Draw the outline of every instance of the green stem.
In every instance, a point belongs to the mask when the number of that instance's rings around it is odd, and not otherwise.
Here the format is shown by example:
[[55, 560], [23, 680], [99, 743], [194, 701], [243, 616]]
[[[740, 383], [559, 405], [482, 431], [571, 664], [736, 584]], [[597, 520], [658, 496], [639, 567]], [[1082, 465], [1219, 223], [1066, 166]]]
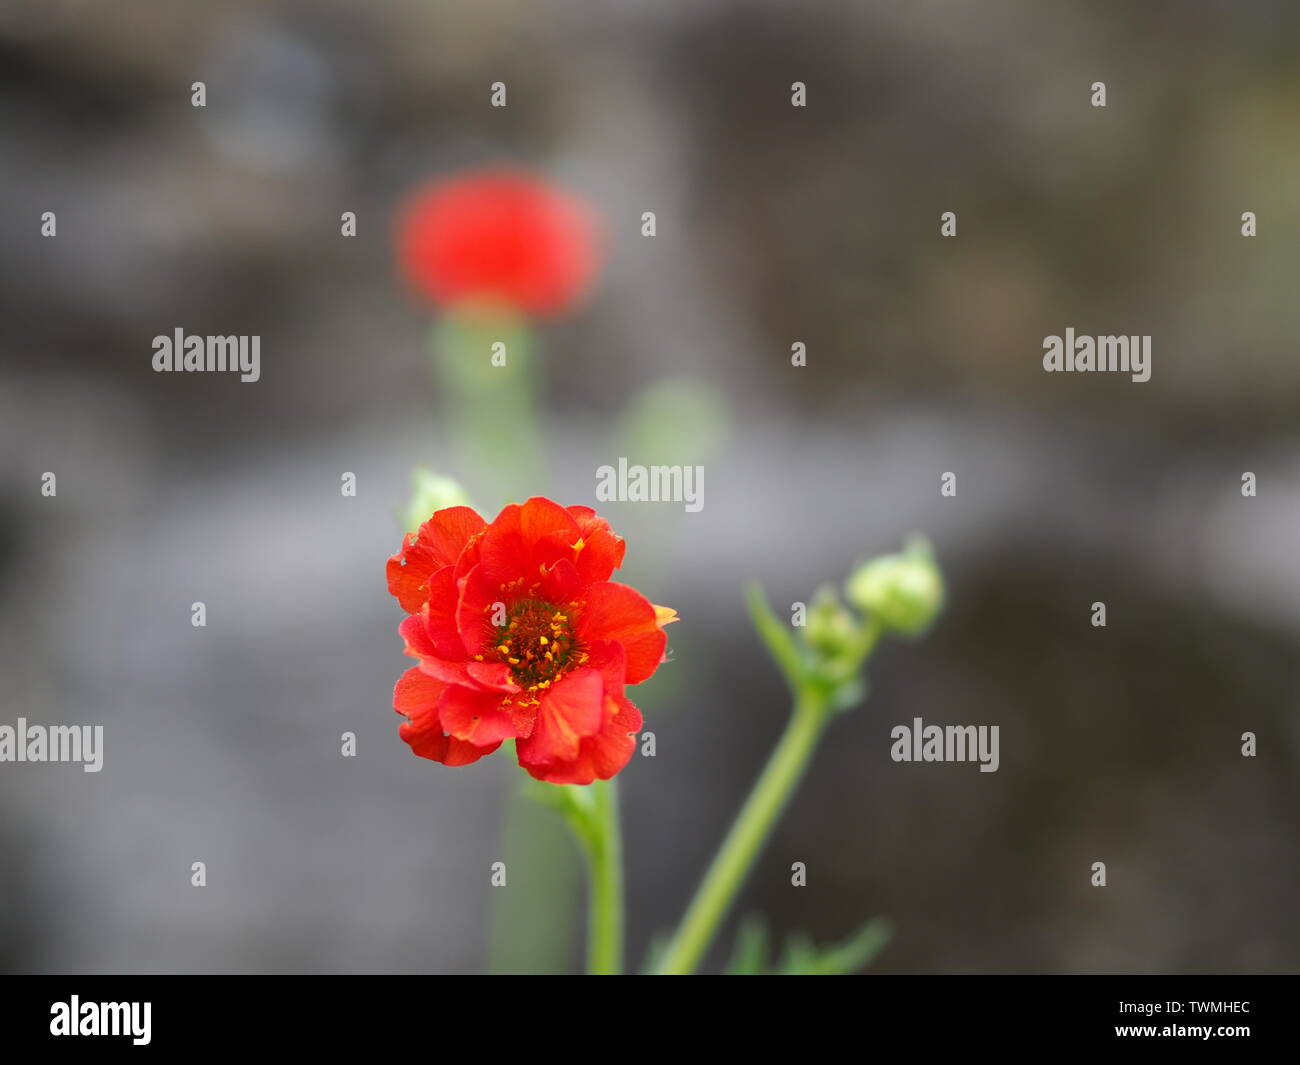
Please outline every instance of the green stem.
[[819, 686], [806, 685], [799, 695], [790, 722], [707, 873], [678, 930], [661, 959], [658, 972], [669, 975], [691, 974], [705, 953], [776, 820], [791, 796], [829, 719], [827, 692]]
[[594, 800], [591, 830], [586, 841], [590, 890], [589, 907], [588, 973], [596, 975], [616, 975], [621, 973], [623, 953], [623, 889], [621, 836], [616, 781], [595, 781], [591, 786]]

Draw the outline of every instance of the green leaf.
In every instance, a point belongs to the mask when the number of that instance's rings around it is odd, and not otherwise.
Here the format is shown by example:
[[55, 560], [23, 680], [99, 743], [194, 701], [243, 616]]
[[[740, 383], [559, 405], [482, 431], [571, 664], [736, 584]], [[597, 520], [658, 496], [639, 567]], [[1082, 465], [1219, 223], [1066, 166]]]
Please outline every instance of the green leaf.
[[795, 932], [788, 937], [782, 959], [773, 969], [775, 975], [810, 975], [816, 972], [818, 960], [818, 953], [810, 937], [800, 932]]
[[891, 925], [885, 918], [874, 918], [851, 936], [837, 944], [819, 949], [806, 933], [794, 932], [787, 938], [779, 961], [769, 966], [767, 959], [769, 935], [762, 918], [750, 916], [742, 922], [731, 958], [724, 971], [724, 975], [848, 975], [864, 969], [885, 947], [892, 935]]
[[772, 611], [760, 585], [752, 581], [746, 588], [747, 605], [755, 629], [785, 677], [792, 690], [797, 692], [806, 674], [804, 661], [790, 628], [779, 620]]
[[449, 507], [460, 505], [474, 507], [472, 502], [459, 482], [447, 476], [436, 474], [426, 466], [418, 466], [412, 472], [412, 494], [404, 513], [400, 516], [404, 529], [409, 532], [416, 532], [421, 524], [437, 511]]
[[839, 943], [823, 949], [817, 949], [806, 936], [799, 934], [791, 936], [787, 943], [786, 951], [775, 973], [781, 975], [845, 975], [855, 973], [867, 966], [886, 946], [892, 935], [892, 929], [888, 921], [882, 918], [874, 918], [853, 935]]
[[594, 803], [591, 788], [568, 785], [556, 785], [529, 778], [523, 782], [522, 794], [527, 798], [557, 810], [562, 814], [580, 844], [584, 847], [590, 845], [595, 828], [594, 819]]
[[654, 934], [649, 943], [642, 964], [641, 975], [651, 975], [655, 973], [669, 945], [671, 938], [670, 932], [659, 932]]
[[764, 975], [767, 967], [768, 937], [765, 925], [760, 917], [748, 917], [741, 924], [731, 959], [724, 971], [725, 975]]
[[838, 713], [853, 709], [865, 700], [868, 690], [867, 682], [862, 678], [855, 676], [839, 681], [832, 689], [829, 703], [831, 710]]

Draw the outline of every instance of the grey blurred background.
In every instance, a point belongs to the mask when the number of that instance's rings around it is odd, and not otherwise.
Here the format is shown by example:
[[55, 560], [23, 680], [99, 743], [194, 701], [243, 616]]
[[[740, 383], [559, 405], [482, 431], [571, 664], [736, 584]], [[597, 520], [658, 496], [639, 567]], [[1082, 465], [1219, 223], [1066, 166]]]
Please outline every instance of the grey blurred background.
[[[383, 575], [416, 463], [458, 476], [487, 511], [501, 504], [453, 439], [454, 401], [430, 372], [429, 314], [394, 277], [390, 224], [401, 195], [423, 179], [481, 163], [523, 164], [585, 196], [607, 220], [610, 261], [585, 309], [537, 334], [548, 495], [594, 504], [594, 470], [669, 425], [667, 450], [706, 467], [704, 511], [621, 503], [602, 508], [629, 542], [625, 579], [679, 610], [670, 664], [634, 695], [659, 746], [622, 774], [632, 960], [674, 922], [784, 721], [788, 699], [744, 618], [742, 582], [758, 577], [780, 610], [916, 529], [931, 537], [950, 584], [950, 608], [928, 639], [878, 651], [869, 703], [836, 723], [737, 908], [828, 942], [883, 914], [897, 931], [876, 972], [1294, 971], [1300, 964], [1299, 556], [1300, 11], [1291, 3], [912, 3], [242, 2], [0, 3], [0, 660], [4, 723], [103, 724], [106, 768], [0, 764], [0, 970], [81, 972], [556, 971], [578, 964], [583, 892], [575, 852], [547, 812], [511, 798], [521, 775], [505, 755], [454, 771], [412, 757], [398, 738], [390, 688], [405, 664]], [[1043, 374], [1042, 337], [1064, 331], [1153, 335], [1152, 381]], [[175, 330], [262, 335], [262, 381], [151, 372], [151, 337]], [[891, 763], [889, 728], [912, 719], [1001, 726], [1001, 769]], [[510, 861], [508, 888], [489, 887], [489, 864]], [[489, 107], [491, 82], [507, 82], [509, 107]], [[958, 237], [939, 237], [939, 214], [958, 213]], [[808, 108], [789, 106], [793, 80], [808, 83]], [[341, 732], [358, 734], [358, 757], [339, 757]], [[1244, 730], [1259, 734], [1258, 758], [1240, 757]], [[358, 213], [358, 237], [338, 235], [344, 210]], [[957, 472], [957, 498], [939, 497], [942, 472]], [[207, 602], [208, 627], [190, 627], [192, 601]], [[808, 864], [808, 887], [790, 887], [791, 862]], [[358, 474], [357, 498], [340, 497], [341, 472]], [[788, 365], [793, 341], [808, 344], [808, 367]], [[45, 210], [58, 213], [58, 238], [39, 236]], [[1244, 210], [1257, 212], [1259, 236], [1239, 236]], [[40, 496], [42, 472], [58, 473], [58, 497]], [[208, 107], [190, 107], [194, 80], [207, 82]], [[644, 210], [657, 212], [658, 236], [640, 237]], [[207, 863], [208, 887], [189, 886], [195, 860]], [[1088, 883], [1096, 860], [1109, 866], [1105, 890]], [[1089, 625], [1095, 600], [1107, 602], [1107, 628]], [[1108, 107], [1088, 105], [1096, 80], [1107, 83]], [[1245, 470], [1258, 474], [1258, 498], [1240, 495]]]

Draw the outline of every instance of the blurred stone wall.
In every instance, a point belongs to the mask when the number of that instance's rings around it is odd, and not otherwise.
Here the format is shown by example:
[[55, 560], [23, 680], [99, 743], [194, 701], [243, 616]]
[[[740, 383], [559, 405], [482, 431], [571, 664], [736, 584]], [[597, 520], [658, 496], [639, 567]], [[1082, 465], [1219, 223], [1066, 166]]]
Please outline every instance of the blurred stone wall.
[[[875, 967], [885, 971], [1294, 971], [1300, 956], [1296, 656], [1300, 617], [1297, 307], [1300, 13], [1284, 2], [1108, 4], [447, 3], [48, 2], [0, 4], [0, 667], [4, 722], [104, 723], [106, 769], [0, 764], [0, 969], [7, 971], [460, 971], [572, 963], [561, 948], [488, 958], [494, 907], [485, 870], [500, 855], [515, 773], [500, 764], [448, 771], [408, 756], [388, 701], [403, 660], [382, 575], [415, 463], [466, 474], [425, 350], [429, 317], [394, 278], [388, 231], [401, 192], [431, 174], [501, 159], [534, 167], [591, 199], [608, 221], [611, 260], [588, 309], [540, 335], [550, 494], [593, 503], [593, 469], [616, 459], [628, 407], [666, 378], [719, 398], [702, 513], [615, 503], [609, 515], [629, 543], [627, 576], [679, 610], [671, 663], [639, 696], [660, 752], [628, 767], [624, 792], [633, 955], [675, 920], [785, 718], [786, 695], [746, 623], [740, 586], [757, 577], [781, 607], [918, 529], [932, 538], [950, 583], [950, 612], [926, 641], [881, 649], [867, 705], [836, 724], [739, 907], [829, 941], [884, 913], [897, 934]], [[175, 329], [263, 336], [263, 378], [255, 385], [150, 372], [151, 337]], [[1041, 338], [1065, 329], [1153, 336], [1151, 382], [1043, 374]], [[888, 729], [913, 719], [1001, 725], [1002, 768], [891, 763]], [[561, 839], [534, 861], [573, 866]], [[359, 757], [338, 758], [341, 731], [357, 732]], [[357, 499], [338, 496], [342, 470], [358, 472]], [[358, 238], [339, 238], [342, 210], [358, 213]], [[809, 107], [789, 107], [791, 81], [808, 83]], [[487, 106], [494, 80], [509, 84], [508, 108]], [[189, 626], [191, 601], [208, 602], [208, 628]], [[1087, 105], [1092, 81], [1108, 83], [1107, 109]], [[958, 472], [958, 497], [939, 497], [940, 473]], [[1088, 886], [1094, 860], [1108, 862], [1109, 887]], [[44, 470], [59, 472], [57, 499], [38, 494]], [[657, 211], [658, 236], [639, 237], [641, 211]], [[958, 237], [938, 236], [942, 211], [958, 213]], [[40, 238], [44, 210], [58, 212], [58, 239]], [[1259, 237], [1239, 236], [1243, 210], [1258, 213]], [[1260, 735], [1258, 758], [1238, 755], [1245, 730]], [[808, 863], [809, 887], [789, 887], [794, 860]], [[190, 862], [202, 859], [210, 886], [190, 888]], [[1243, 470], [1258, 473], [1258, 498], [1240, 496]], [[1088, 624], [1093, 601], [1107, 601], [1108, 627]], [[789, 367], [793, 341], [807, 343], [808, 367]], [[193, 81], [207, 83], [208, 107], [189, 106]]]

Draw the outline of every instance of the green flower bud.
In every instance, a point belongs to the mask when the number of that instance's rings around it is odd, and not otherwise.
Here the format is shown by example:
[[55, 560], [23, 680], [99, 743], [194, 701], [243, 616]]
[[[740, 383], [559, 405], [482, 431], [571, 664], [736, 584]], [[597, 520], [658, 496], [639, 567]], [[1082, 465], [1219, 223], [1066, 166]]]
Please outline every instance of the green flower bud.
[[436, 511], [456, 505], [472, 506], [464, 488], [454, 479], [434, 473], [426, 467], [417, 467], [412, 474], [413, 493], [403, 519], [405, 530], [413, 532]]
[[926, 540], [918, 537], [910, 540], [902, 553], [881, 556], [862, 565], [851, 575], [846, 585], [846, 596], [851, 603], [887, 628], [909, 635], [918, 635], [932, 623], [942, 608], [944, 600], [943, 578]]
[[821, 657], [828, 660], [837, 659], [856, 648], [860, 640], [860, 627], [855, 616], [840, 603], [833, 588], [827, 584], [818, 589], [807, 611], [805, 627], [805, 638], [807, 645]]

